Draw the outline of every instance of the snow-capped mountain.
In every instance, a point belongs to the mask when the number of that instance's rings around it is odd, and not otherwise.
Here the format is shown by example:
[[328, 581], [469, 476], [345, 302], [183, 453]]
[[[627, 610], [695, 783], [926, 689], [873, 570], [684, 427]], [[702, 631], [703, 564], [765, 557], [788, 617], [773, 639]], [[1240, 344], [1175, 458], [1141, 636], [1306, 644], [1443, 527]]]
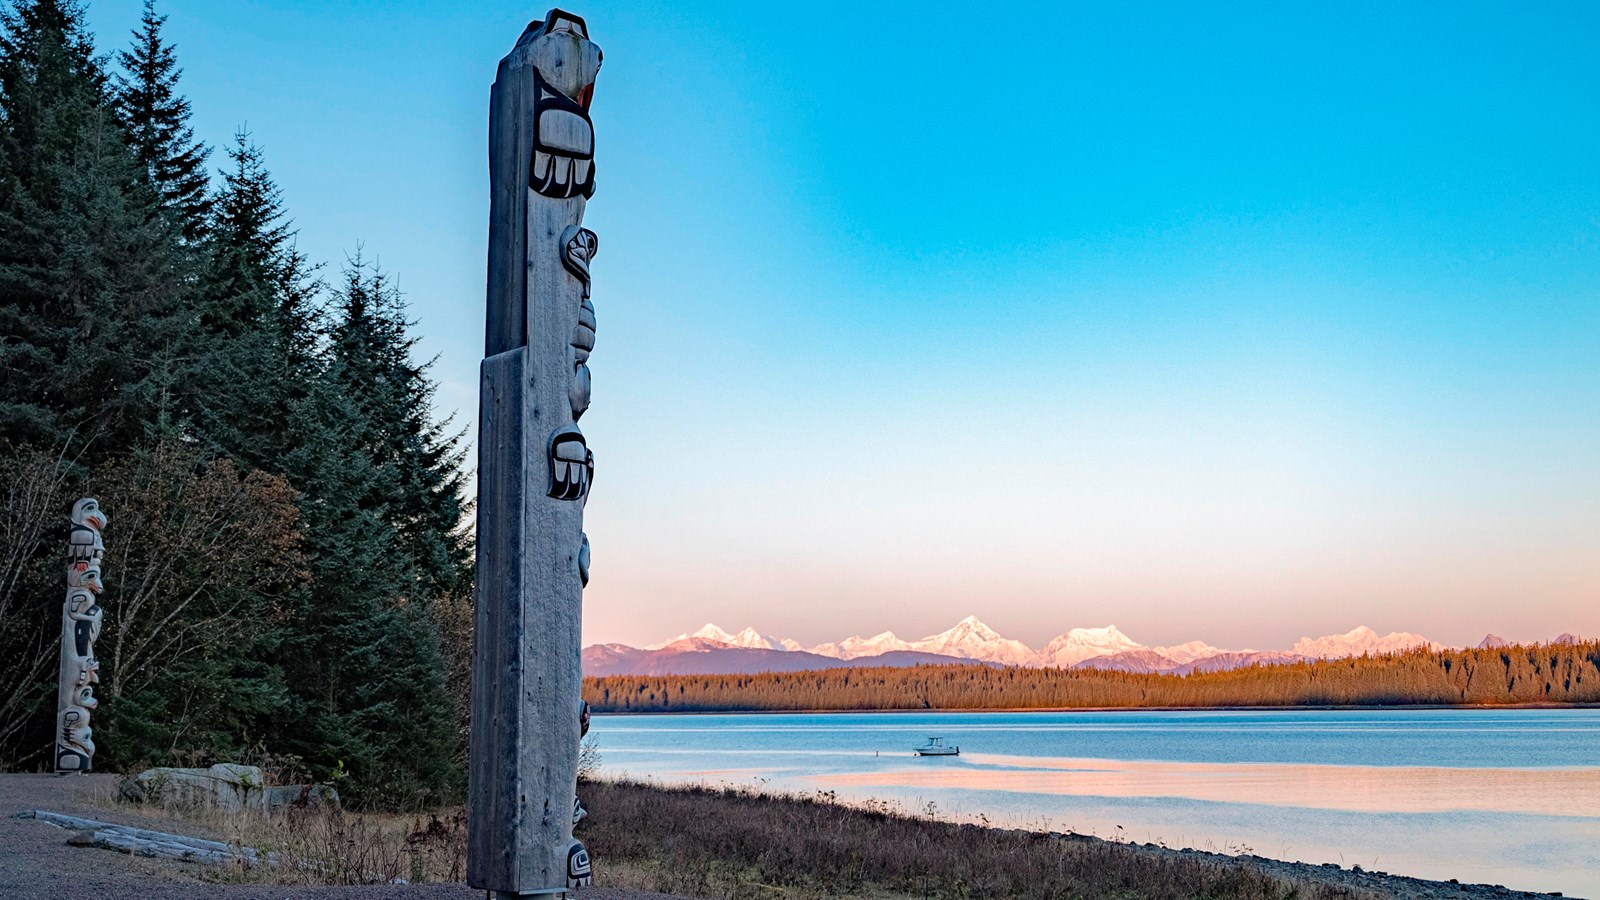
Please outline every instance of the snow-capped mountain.
[[926, 637], [912, 644], [909, 649], [925, 652], [1008, 665], [1037, 665], [1038, 654], [1020, 641], [1005, 638], [974, 616], [968, 616], [947, 631]]
[[[808, 648], [793, 639], [780, 639], [747, 627], [733, 634], [713, 624], [641, 650], [619, 644], [596, 645], [585, 650], [586, 670], [593, 674], [668, 672], [691, 674], [718, 672], [787, 671], [838, 666], [943, 664], [969, 660], [1005, 666], [1042, 666], [1183, 674], [1329, 658], [1396, 653], [1420, 647], [1441, 647], [1421, 635], [1399, 632], [1382, 635], [1363, 625], [1343, 634], [1302, 638], [1288, 651], [1227, 650], [1199, 640], [1171, 646], [1150, 647], [1136, 641], [1113, 626], [1070, 629], [1036, 651], [1021, 641], [1006, 638], [972, 615], [945, 631], [912, 642], [901, 639], [890, 630], [868, 637], [858, 635]], [[1491, 633], [1478, 647], [1507, 646], [1505, 640]], [[1555, 643], [1577, 641], [1572, 634], [1562, 634]]]
[[[1225, 652], [1202, 641], [1197, 640], [1174, 646], [1152, 648], [1155, 652], [1179, 665], [1184, 665]], [[1247, 654], [1255, 652], [1250, 650], [1239, 651]]]
[[809, 649], [811, 653], [847, 660], [868, 656], [873, 656], [888, 652], [911, 650], [913, 645], [900, 639], [889, 630], [871, 637], [853, 636], [842, 641], [825, 643]]
[[1509, 646], [1509, 642], [1505, 639], [1496, 634], [1490, 633], [1476, 646], [1480, 649], [1502, 648]]
[[1332, 635], [1316, 638], [1303, 637], [1290, 649], [1290, 653], [1309, 658], [1339, 658], [1373, 654], [1397, 653], [1423, 646], [1432, 648], [1440, 646], [1420, 635], [1396, 632], [1381, 636], [1367, 626], [1360, 626], [1342, 635]]
[[869, 667], [898, 667], [920, 665], [951, 665], [967, 662], [958, 658], [921, 653], [898, 651], [846, 661], [829, 658], [803, 651], [738, 647], [702, 637], [686, 637], [655, 649], [639, 649], [620, 644], [592, 645], [582, 651], [582, 671], [588, 676], [647, 675], [697, 675], [808, 671], [832, 668]]
[[1038, 665], [1070, 668], [1086, 660], [1104, 656], [1110, 656], [1129, 651], [1149, 649], [1123, 634], [1113, 625], [1098, 628], [1074, 628], [1051, 640], [1038, 655]]
[[[799, 649], [801, 645], [792, 641], [782, 641], [761, 634], [750, 626], [735, 634], [727, 632], [714, 624], [709, 623], [693, 633], [682, 634], [668, 641], [657, 643], [644, 648], [648, 650], [659, 650], [676, 643], [690, 639], [703, 639], [734, 647], [747, 649], [788, 650]], [[784, 644], [795, 644], [791, 648]]]

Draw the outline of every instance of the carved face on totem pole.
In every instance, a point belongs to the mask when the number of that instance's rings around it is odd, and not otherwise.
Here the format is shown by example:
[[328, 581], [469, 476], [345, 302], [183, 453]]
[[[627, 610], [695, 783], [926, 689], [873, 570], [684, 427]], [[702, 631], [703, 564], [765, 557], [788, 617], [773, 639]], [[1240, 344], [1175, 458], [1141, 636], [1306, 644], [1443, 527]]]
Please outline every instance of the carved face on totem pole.
[[77, 706], [70, 706], [59, 713], [58, 720], [56, 768], [60, 771], [88, 771], [94, 752], [88, 709]]
[[592, 885], [592, 866], [588, 852], [581, 842], [574, 840], [569, 848], [568, 855], [568, 886], [574, 888]]
[[591, 197], [594, 191], [594, 134], [589, 112], [594, 83], [603, 58], [599, 47], [589, 40], [587, 28], [582, 18], [553, 9], [544, 21], [532, 23], [519, 42], [519, 47], [532, 42], [536, 86], [533, 152], [529, 172], [529, 188], [551, 198]]
[[580, 283], [582, 290], [577, 322], [570, 341], [574, 354], [574, 378], [569, 390], [569, 398], [574, 420], [579, 420], [590, 404], [591, 376], [586, 363], [595, 345], [596, 323], [594, 307], [590, 299], [590, 279], [589, 264], [598, 251], [598, 237], [593, 231], [574, 224], [566, 229], [559, 242], [561, 258], [564, 266]]
[[[98, 663], [93, 656], [93, 646], [99, 635], [103, 619], [103, 611], [90, 591], [82, 588], [69, 589], [65, 610], [70, 630], [67, 639], [70, 643], [71, 655], [64, 664], [71, 678], [76, 697], [92, 696], [87, 687], [98, 682]], [[94, 705], [78, 702], [77, 704], [93, 710]]]
[[69, 564], [67, 574], [68, 585], [69, 589], [87, 591], [97, 595], [103, 592], [104, 588], [101, 576], [101, 568], [99, 560], [95, 559], [84, 561], [79, 561]]
[[100, 533], [108, 523], [108, 517], [99, 507], [96, 498], [83, 498], [75, 503], [71, 515], [71, 528], [68, 546], [68, 558], [70, 564], [82, 566], [91, 561], [97, 561], [104, 557], [104, 544]]
[[98, 531], [102, 531], [108, 526], [108, 516], [99, 506], [96, 498], [82, 498], [74, 504], [71, 515], [71, 520], [74, 525], [86, 526]]
[[71, 687], [80, 688], [98, 684], [100, 680], [98, 676], [99, 662], [93, 657], [79, 659], [75, 678]]

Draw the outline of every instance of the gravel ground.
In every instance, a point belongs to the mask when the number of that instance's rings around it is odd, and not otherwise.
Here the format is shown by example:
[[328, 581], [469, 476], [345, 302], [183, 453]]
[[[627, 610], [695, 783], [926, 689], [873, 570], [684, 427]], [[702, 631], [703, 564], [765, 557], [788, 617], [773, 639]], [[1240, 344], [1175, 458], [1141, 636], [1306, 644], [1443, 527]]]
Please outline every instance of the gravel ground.
[[[171, 820], [156, 820], [98, 805], [88, 799], [114, 790], [116, 775], [69, 776], [0, 774], [0, 898], [7, 900], [188, 900], [393, 900], [482, 900], [485, 893], [460, 884], [342, 887], [299, 887], [208, 883], [197, 877], [199, 866], [133, 857], [106, 850], [67, 846], [68, 830], [17, 816], [25, 811], [41, 809], [126, 825], [173, 831]], [[583, 900], [684, 900], [666, 895], [595, 887], [582, 892]]]

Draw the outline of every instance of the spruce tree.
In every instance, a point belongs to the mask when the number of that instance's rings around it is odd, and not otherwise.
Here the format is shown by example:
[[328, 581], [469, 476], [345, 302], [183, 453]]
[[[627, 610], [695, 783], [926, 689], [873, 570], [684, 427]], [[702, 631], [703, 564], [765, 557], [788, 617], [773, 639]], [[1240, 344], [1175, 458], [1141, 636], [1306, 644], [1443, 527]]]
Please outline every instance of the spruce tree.
[[[104, 715], [120, 746], [225, 751], [263, 742], [273, 752], [296, 754], [323, 770], [344, 766], [354, 801], [415, 804], [451, 799], [461, 790], [459, 712], [446, 692], [435, 608], [441, 599], [471, 591], [471, 546], [464, 522], [461, 436], [429, 418], [434, 385], [417, 362], [402, 300], [382, 274], [357, 260], [341, 286], [332, 323], [318, 304], [321, 285], [303, 253], [261, 151], [241, 131], [215, 198], [205, 198], [205, 149], [193, 140], [174, 52], [161, 35], [163, 19], [148, 2], [134, 46], [121, 56], [127, 75], [110, 89], [74, 0], [0, 0], [0, 455], [32, 447], [63, 451], [84, 471], [106, 473], [182, 446], [182, 460], [161, 483], [175, 485], [231, 460], [277, 477], [298, 511], [296, 557], [306, 577], [266, 592], [244, 580], [204, 601], [218, 609], [243, 610], [257, 627], [180, 661], [152, 658], [136, 683], [116, 683], [119, 708]], [[174, 521], [185, 521], [194, 506], [174, 488]], [[206, 721], [177, 728], [179, 706]], [[128, 496], [128, 508], [153, 508], [152, 501]]]
[[242, 129], [227, 152], [232, 166], [224, 172], [222, 190], [215, 200], [209, 242], [209, 270], [199, 319], [202, 344], [196, 348], [197, 378], [206, 387], [198, 394], [196, 415], [204, 441], [249, 464], [275, 473], [283, 470], [283, 455], [298, 443], [296, 407], [310, 396], [309, 380], [319, 377], [321, 315], [315, 299], [320, 288], [315, 271], [295, 245], [295, 231], [284, 210], [281, 193], [267, 169], [260, 149]]
[[175, 422], [173, 364], [186, 325], [187, 279], [176, 233], [137, 168], [120, 124], [107, 103], [105, 75], [95, 60], [79, 6], [66, 0], [30, 0], [0, 14], [0, 335], [0, 442], [64, 446], [96, 439], [101, 452], [139, 442]]
[[410, 336], [404, 299], [379, 267], [367, 263], [358, 255], [345, 272], [345, 282], [336, 299], [338, 320], [330, 332], [330, 348], [347, 392], [358, 406], [365, 429], [359, 440], [384, 477], [372, 501], [388, 507], [406, 563], [416, 581], [415, 592], [425, 596], [471, 589], [471, 547], [464, 525], [464, 453], [459, 432], [451, 432], [449, 422], [437, 423], [430, 418], [435, 387], [426, 373], [431, 364], [412, 361], [418, 338]]
[[204, 232], [211, 203], [206, 163], [210, 150], [194, 138], [189, 122], [191, 111], [190, 102], [177, 91], [182, 71], [177, 65], [174, 47], [164, 41], [161, 30], [167, 16], [157, 15], [154, 0], [145, 0], [140, 30], [135, 31], [130, 47], [117, 53], [123, 72], [115, 81], [114, 102], [125, 123], [135, 154], [168, 209], [179, 217], [186, 240], [196, 241]]
[[401, 805], [437, 802], [461, 790], [460, 749], [432, 607], [443, 591], [457, 588], [470, 577], [469, 546], [462, 530], [460, 453], [454, 440], [428, 419], [432, 388], [424, 367], [413, 363], [402, 302], [384, 276], [356, 259], [335, 296], [335, 320], [328, 338], [326, 379], [306, 418], [315, 422], [316, 449], [289, 454], [291, 480], [316, 490], [318, 505], [304, 512], [315, 590], [287, 657], [314, 743], [305, 752], [341, 762], [352, 777], [357, 800]]

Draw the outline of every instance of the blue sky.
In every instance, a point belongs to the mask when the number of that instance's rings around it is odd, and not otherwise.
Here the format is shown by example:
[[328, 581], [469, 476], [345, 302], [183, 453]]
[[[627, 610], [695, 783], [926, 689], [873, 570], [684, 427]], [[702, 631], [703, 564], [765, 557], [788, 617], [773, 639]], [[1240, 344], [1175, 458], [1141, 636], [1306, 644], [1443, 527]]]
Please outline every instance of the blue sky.
[[[595, 95], [599, 187], [585, 222], [597, 231], [595, 401], [583, 424], [599, 463], [588, 519], [595, 563], [586, 605], [586, 639], [646, 643], [713, 621], [814, 641], [888, 629], [916, 638], [973, 612], [1006, 634], [1038, 644], [1067, 627], [1114, 623], [1142, 642], [1271, 647], [1360, 624], [1473, 643], [1487, 631], [1528, 639], [1600, 630], [1600, 45], [1600, 7], [1592, 4], [1040, 4], [1036, 5], [647, 3], [578, 5], [606, 58]], [[505, 3], [164, 1], [201, 137], [219, 147], [244, 123], [264, 149], [312, 257], [336, 263], [360, 243], [400, 280], [436, 365], [441, 407], [471, 422], [481, 353], [486, 227], [486, 102], [495, 64], [541, 7]], [[136, 0], [96, 0], [89, 11], [103, 50], [120, 45], [139, 17]]]

